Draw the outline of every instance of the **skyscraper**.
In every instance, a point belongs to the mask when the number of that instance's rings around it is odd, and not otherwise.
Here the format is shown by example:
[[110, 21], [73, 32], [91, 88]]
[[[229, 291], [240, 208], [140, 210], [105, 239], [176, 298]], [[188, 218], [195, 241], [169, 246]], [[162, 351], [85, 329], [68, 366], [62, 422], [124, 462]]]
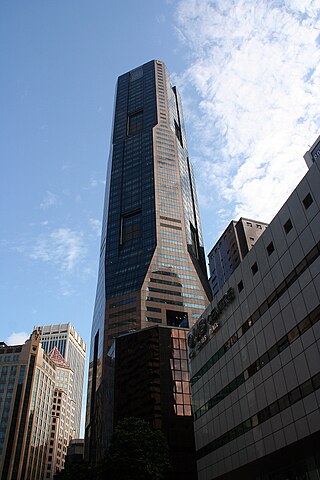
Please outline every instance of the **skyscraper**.
[[189, 160], [180, 99], [176, 87], [172, 86], [164, 62], [155, 59], [119, 77], [116, 94], [113, 130], [107, 176], [97, 291], [93, 320], [90, 355], [86, 434], [86, 446], [97, 458], [106, 449], [103, 427], [105, 423], [106, 387], [108, 380], [107, 351], [113, 339], [123, 333], [159, 324], [175, 327], [191, 327], [208, 303], [209, 292], [199, 214], [192, 167]]
[[50, 434], [52, 403], [54, 394], [56, 373], [56, 365], [44, 351], [41, 347], [39, 332], [35, 330], [24, 345], [7, 346], [4, 342], [0, 344], [0, 479], [5, 480], [35, 480], [45, 478], [46, 462], [50, 439]]
[[214, 297], [220, 290], [240, 263], [255, 244], [255, 243], [268, 226], [268, 224], [258, 221], [241, 217], [238, 221], [231, 221], [208, 255], [210, 275], [209, 281], [212, 291]]
[[73, 391], [76, 377], [71, 369], [62, 356], [57, 347], [53, 347], [48, 356], [52, 360], [56, 367], [56, 381], [52, 404], [51, 415], [50, 437], [49, 446], [47, 453], [45, 478], [52, 480], [57, 473], [64, 469], [67, 450], [70, 441], [74, 439], [75, 431], [75, 410], [76, 404], [74, 400], [74, 393]]
[[75, 430], [75, 437], [80, 437], [80, 429], [82, 405], [83, 388], [84, 380], [84, 374], [86, 354], [86, 346], [84, 342], [73, 326], [69, 323], [65, 324], [60, 324], [34, 327], [41, 333], [41, 339], [42, 347], [48, 355], [55, 346], [70, 367], [74, 374], [73, 395], [75, 403], [75, 416], [74, 420]]

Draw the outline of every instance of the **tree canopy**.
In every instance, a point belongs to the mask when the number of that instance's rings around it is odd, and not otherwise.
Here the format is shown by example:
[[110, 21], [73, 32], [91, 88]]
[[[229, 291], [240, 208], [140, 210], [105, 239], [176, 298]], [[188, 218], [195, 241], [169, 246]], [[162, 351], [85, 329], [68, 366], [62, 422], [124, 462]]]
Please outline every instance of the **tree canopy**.
[[129, 417], [123, 420], [116, 426], [107, 455], [101, 463], [100, 467], [99, 478], [109, 480], [160, 480], [165, 479], [169, 468], [169, 451], [167, 442], [165, 436], [161, 431], [153, 429], [147, 422], [138, 418]]

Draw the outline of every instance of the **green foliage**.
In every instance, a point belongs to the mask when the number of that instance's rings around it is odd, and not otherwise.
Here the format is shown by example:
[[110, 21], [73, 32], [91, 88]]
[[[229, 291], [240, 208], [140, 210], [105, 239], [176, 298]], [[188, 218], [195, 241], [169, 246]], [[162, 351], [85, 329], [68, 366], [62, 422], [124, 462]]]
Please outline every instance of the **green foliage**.
[[86, 480], [96, 478], [94, 469], [90, 466], [84, 461], [83, 461], [69, 465], [67, 462], [65, 469], [61, 473], [58, 478], [62, 480]]
[[162, 432], [151, 428], [149, 424], [143, 420], [131, 417], [121, 421], [115, 429], [107, 455], [100, 465], [99, 474], [99, 479], [104, 480], [160, 480], [165, 479], [169, 468], [169, 453], [166, 439]]

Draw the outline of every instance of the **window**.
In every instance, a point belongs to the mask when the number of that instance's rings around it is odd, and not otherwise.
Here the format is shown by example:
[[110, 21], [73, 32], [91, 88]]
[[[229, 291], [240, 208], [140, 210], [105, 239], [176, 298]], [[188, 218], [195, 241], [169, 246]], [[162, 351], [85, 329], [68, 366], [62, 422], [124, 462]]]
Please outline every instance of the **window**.
[[121, 235], [121, 239], [120, 244], [125, 245], [126, 243], [141, 237], [141, 211], [135, 212], [122, 216]]
[[283, 226], [286, 233], [287, 235], [293, 227], [290, 217], [285, 224]]
[[260, 224], [256, 224], [256, 226], [258, 229], [262, 229], [262, 226]]
[[244, 287], [242, 279], [238, 284], [238, 290], [240, 293], [243, 289]]
[[180, 126], [178, 125], [176, 121], [174, 121], [175, 125], [175, 132], [178, 139], [181, 145], [183, 145], [182, 140], [182, 135]]
[[256, 261], [251, 267], [251, 269], [254, 276], [258, 271], [258, 266]]
[[134, 135], [139, 132], [143, 129], [143, 110], [141, 110], [128, 116], [128, 135]]
[[143, 69], [142, 67], [138, 67], [130, 72], [130, 82], [135, 82], [133, 81], [140, 79], [138, 78], [142, 78], [143, 74]]
[[146, 322], [149, 322], [162, 323], [162, 320], [160, 318], [150, 317], [146, 316]]
[[306, 210], [307, 209], [308, 209], [313, 202], [313, 201], [312, 197], [310, 193], [308, 193], [306, 197], [303, 200], [303, 204]]
[[188, 318], [188, 314], [185, 312], [167, 310], [166, 313], [167, 321], [167, 325], [171, 326], [188, 328], [189, 326]]
[[275, 250], [273, 242], [272, 241], [268, 244], [267, 249], [268, 255], [270, 256], [273, 252]]

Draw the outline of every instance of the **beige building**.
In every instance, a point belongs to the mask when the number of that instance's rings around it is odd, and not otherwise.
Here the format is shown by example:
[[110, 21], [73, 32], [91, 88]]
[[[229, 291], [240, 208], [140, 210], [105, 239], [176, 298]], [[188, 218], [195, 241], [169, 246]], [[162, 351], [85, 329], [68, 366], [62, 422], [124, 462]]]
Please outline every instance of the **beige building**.
[[74, 419], [75, 427], [75, 435], [78, 439], [80, 435], [80, 430], [82, 407], [84, 377], [86, 353], [86, 345], [81, 337], [70, 323], [60, 324], [45, 325], [34, 327], [41, 332], [41, 338], [42, 348], [49, 354], [55, 346], [58, 349], [63, 358], [74, 372], [75, 378], [73, 385], [73, 396], [75, 403], [75, 415]]
[[0, 343], [0, 479], [5, 480], [38, 480], [44, 478], [45, 468], [51, 421], [51, 415], [56, 379], [56, 367], [53, 361], [46, 354], [41, 347], [39, 333], [35, 330], [24, 345], [8, 346], [4, 343]]
[[68, 446], [71, 439], [75, 438], [76, 403], [74, 397], [74, 373], [55, 346], [48, 355], [41, 347], [40, 334], [36, 329], [24, 345], [9, 346], [0, 342], [0, 480], [32, 480], [53, 479], [54, 474], [63, 469]]
[[75, 412], [74, 389], [74, 374], [72, 370], [66, 362], [55, 346], [50, 353], [49, 356], [56, 366], [56, 386], [54, 392], [51, 416], [51, 421], [49, 445], [47, 453], [46, 470], [45, 479], [53, 479], [54, 474], [60, 471], [64, 468], [65, 459], [69, 443], [75, 436]]

